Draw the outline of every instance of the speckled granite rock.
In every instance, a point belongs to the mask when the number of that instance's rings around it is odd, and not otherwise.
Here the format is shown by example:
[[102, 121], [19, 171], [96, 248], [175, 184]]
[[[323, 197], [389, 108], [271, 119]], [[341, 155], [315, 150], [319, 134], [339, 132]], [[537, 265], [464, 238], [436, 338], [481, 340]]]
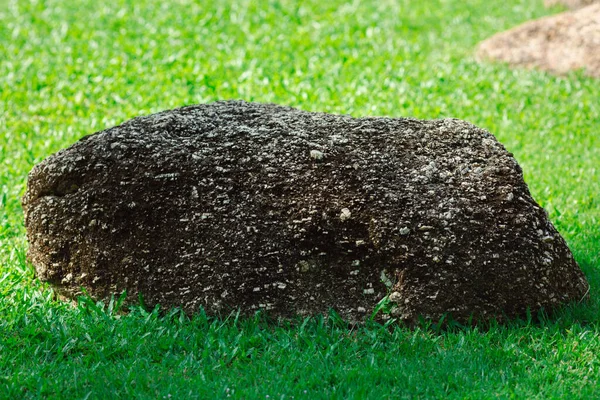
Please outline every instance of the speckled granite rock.
[[564, 241], [530, 195], [517, 162], [490, 133], [460, 120], [421, 121], [412, 119], [362, 118], [305, 112], [281, 106], [233, 101], [191, 106], [134, 119], [116, 127], [89, 136], [43, 161], [31, 171], [23, 203], [29, 242], [29, 257], [40, 279], [50, 282], [63, 294], [75, 297], [83, 286], [94, 298], [105, 299], [126, 289], [132, 301], [142, 292], [147, 305], [180, 306], [190, 313], [202, 306], [212, 315], [239, 308], [246, 314], [261, 308], [278, 317], [326, 313], [331, 306], [350, 321], [364, 321], [384, 295], [390, 294], [393, 315], [411, 323], [420, 315], [435, 319], [450, 311], [457, 320], [521, 315], [527, 308], [551, 307], [584, 297], [589, 286]]
[[507, 63], [514, 66], [529, 68], [536, 68], [556, 74], [565, 74], [571, 71], [583, 69], [586, 74], [592, 77], [600, 78], [600, 4], [594, 4], [580, 9], [530, 21], [507, 31], [499, 33], [482, 42], [477, 49], [477, 58], [481, 60], [492, 60]]

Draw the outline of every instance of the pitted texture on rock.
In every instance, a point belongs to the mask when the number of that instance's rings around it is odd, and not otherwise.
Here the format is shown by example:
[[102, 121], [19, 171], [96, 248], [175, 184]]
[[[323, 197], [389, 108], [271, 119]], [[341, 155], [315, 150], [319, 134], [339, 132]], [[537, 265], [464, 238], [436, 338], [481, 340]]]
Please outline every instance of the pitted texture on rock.
[[393, 315], [411, 322], [422, 316], [435, 319], [449, 311], [459, 320], [521, 315], [528, 308], [550, 307], [585, 296], [588, 284], [560, 235], [530, 195], [517, 162], [490, 133], [460, 120], [421, 121], [412, 119], [362, 118], [306, 112], [280, 106], [233, 101], [191, 106], [134, 119], [116, 127], [88, 136], [33, 168], [23, 202], [30, 245], [29, 256], [39, 276], [68, 296], [79, 295], [81, 286], [100, 300], [125, 290], [134, 301], [141, 292], [147, 305], [180, 306], [190, 313], [202, 306], [212, 315], [239, 308], [246, 314], [262, 308], [274, 316], [312, 315], [334, 309], [350, 321], [363, 321], [385, 295], [390, 294]]
[[592, 77], [600, 77], [600, 4], [595, 4], [577, 10], [535, 20], [494, 36], [486, 40], [479, 45], [477, 55], [479, 59], [500, 61], [516, 66], [531, 68], [537, 68], [557, 74], [564, 74], [575, 70], [584, 69], [586, 74]]

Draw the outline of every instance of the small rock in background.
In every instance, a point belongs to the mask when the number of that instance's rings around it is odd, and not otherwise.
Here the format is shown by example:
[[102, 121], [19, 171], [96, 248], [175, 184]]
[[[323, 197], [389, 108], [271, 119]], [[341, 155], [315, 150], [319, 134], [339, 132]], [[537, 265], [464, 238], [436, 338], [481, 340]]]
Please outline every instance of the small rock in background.
[[575, 70], [584, 69], [586, 74], [592, 77], [600, 78], [600, 4], [594, 4], [580, 9], [527, 22], [506, 32], [499, 33], [484, 41], [478, 46], [477, 55], [478, 59], [505, 62], [514, 66], [529, 68], [536, 68], [557, 74], [564, 74]]
[[420, 316], [436, 320], [449, 311], [458, 321], [510, 317], [584, 298], [589, 287], [569, 248], [530, 194], [517, 161], [490, 133], [458, 119], [427, 121], [399, 118], [363, 118], [307, 112], [275, 105], [229, 101], [181, 108], [139, 118], [89, 136], [44, 160], [32, 169], [23, 203], [31, 261], [39, 278], [52, 284], [62, 294], [74, 298], [84, 287], [93, 298], [106, 300], [126, 289], [129, 301], [136, 302], [140, 293], [148, 306], [181, 307], [190, 314], [202, 307], [211, 315], [239, 309], [247, 315], [261, 308], [276, 318], [325, 313], [331, 308], [350, 321], [365, 321], [383, 297], [389, 295], [391, 315], [412, 323]]
[[600, 3], [600, 0], [544, 0], [544, 4], [546, 7], [550, 7], [558, 5], [563, 5], [571, 9], [576, 9], [580, 8], [596, 3]]

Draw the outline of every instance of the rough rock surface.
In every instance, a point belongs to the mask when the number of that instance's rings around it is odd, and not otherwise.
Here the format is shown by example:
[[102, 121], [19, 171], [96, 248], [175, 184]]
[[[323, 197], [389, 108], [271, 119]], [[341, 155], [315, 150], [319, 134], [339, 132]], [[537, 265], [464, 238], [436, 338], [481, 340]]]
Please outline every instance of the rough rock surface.
[[571, 9], [575, 9], [580, 8], [596, 3], [600, 3], [600, 0], [544, 0], [545, 7], [550, 7], [558, 5], [563, 5]]
[[577, 10], [543, 18], [529, 22], [505, 32], [500, 33], [486, 40], [480, 44], [477, 53], [477, 57], [482, 60], [494, 60], [528, 68], [537, 68], [558, 74], [564, 74], [573, 70], [584, 69], [586, 74], [593, 77], [600, 77], [600, 4], [595, 4]]
[[30, 246], [29, 255], [39, 278], [56, 286], [63, 295], [74, 296], [83, 288], [100, 300], [125, 290], [134, 302], [141, 292], [147, 305], [180, 306], [190, 313], [202, 306], [211, 314], [228, 312], [239, 307], [245, 314], [261, 308], [278, 317], [326, 313], [330, 307], [352, 322], [364, 320], [388, 293], [393, 315], [410, 322], [421, 316], [435, 319], [450, 311], [458, 320], [520, 315], [528, 308], [550, 307], [584, 297], [589, 285], [564, 241], [530, 195], [517, 162], [490, 133], [460, 120], [421, 121], [412, 119], [362, 118], [306, 112], [281, 106], [233, 101], [186, 107], [139, 118], [89, 136], [43, 161], [31, 171], [23, 203]]

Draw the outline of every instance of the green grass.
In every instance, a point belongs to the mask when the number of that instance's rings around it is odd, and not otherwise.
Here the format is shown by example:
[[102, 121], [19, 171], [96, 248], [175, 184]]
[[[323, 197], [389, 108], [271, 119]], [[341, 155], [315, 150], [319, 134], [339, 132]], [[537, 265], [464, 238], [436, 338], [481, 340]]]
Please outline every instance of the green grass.
[[[578, 72], [565, 77], [474, 62], [474, 49], [479, 40], [527, 20], [558, 11], [544, 9], [540, 1], [525, 0], [327, 1], [86, 1], [0, 0], [0, 398], [182, 398], [381, 398], [386, 396], [412, 398], [600, 398], [600, 175], [600, 84]], [[201, 315], [188, 319], [175, 311], [166, 316], [136, 308], [126, 316], [83, 299], [77, 307], [56, 300], [50, 288], [36, 280], [24, 257], [27, 247], [19, 198], [24, 192], [28, 170], [37, 162], [79, 138], [138, 115], [189, 104], [234, 98], [284, 104], [306, 109], [361, 115], [408, 116], [429, 119], [455, 116], [490, 130], [513, 152], [523, 168], [534, 197], [548, 210], [550, 217], [569, 244], [591, 284], [591, 302], [566, 308], [550, 319], [517, 322], [489, 329], [467, 328], [441, 332], [432, 327], [415, 329], [369, 325], [351, 329], [332, 320], [310, 319], [292, 326], [259, 318], [215, 320]]]

